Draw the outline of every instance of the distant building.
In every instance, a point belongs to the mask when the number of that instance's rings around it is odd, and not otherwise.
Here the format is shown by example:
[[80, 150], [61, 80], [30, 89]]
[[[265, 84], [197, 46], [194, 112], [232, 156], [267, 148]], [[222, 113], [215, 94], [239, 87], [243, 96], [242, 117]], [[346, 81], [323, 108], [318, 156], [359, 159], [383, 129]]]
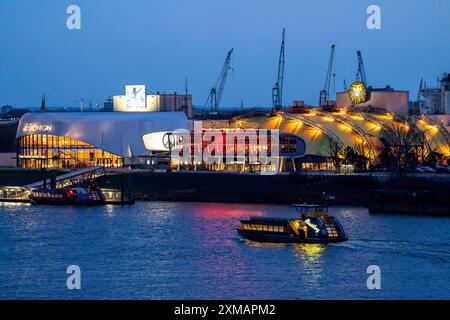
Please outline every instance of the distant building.
[[13, 109], [6, 113], [1, 115], [1, 119], [12, 120], [18, 120], [25, 114], [30, 112], [30, 110], [26, 109]]
[[114, 96], [113, 103], [113, 110], [117, 112], [170, 112], [181, 111], [185, 113], [189, 119], [192, 117], [192, 95], [179, 94], [175, 93], [171, 94], [147, 94], [145, 86], [140, 85], [130, 86], [126, 86], [126, 94]]
[[6, 105], [2, 107], [1, 106], [0, 113], [5, 114], [12, 110], [13, 108], [13, 107], [9, 105]]
[[103, 111], [107, 112], [111, 112], [114, 111], [114, 106], [113, 99], [110, 97], [108, 97], [104, 102], [103, 107]]
[[292, 106], [288, 107], [286, 111], [292, 113], [307, 113], [311, 111], [313, 107], [305, 104], [304, 101], [293, 101], [293, 102]]
[[446, 74], [441, 81], [441, 99], [443, 107], [445, 114], [450, 114], [450, 74]]
[[442, 114], [444, 113], [441, 107], [441, 92], [440, 88], [423, 88], [420, 93], [421, 96], [425, 98], [425, 100], [423, 104], [421, 104], [420, 109], [420, 113], [423, 114]]
[[159, 97], [159, 111], [171, 111], [169, 112], [180, 111], [184, 112], [190, 119], [192, 116], [192, 95], [178, 94], [176, 92], [172, 94], [157, 94]]
[[[10, 121], [0, 120], [0, 154], [3, 153], [14, 152], [15, 150], [15, 136], [17, 131], [18, 121]], [[0, 162], [0, 166], [5, 165], [5, 164]]]
[[450, 115], [450, 74], [444, 74], [440, 82], [440, 87], [431, 88], [423, 87], [420, 92], [420, 95], [425, 98], [424, 102], [421, 106], [420, 112], [423, 114], [427, 114], [444, 115], [442, 114]]
[[409, 91], [401, 91], [395, 90], [389, 86], [385, 88], [374, 88], [370, 87], [367, 89], [369, 97], [368, 101], [364, 103], [353, 106], [347, 92], [337, 92], [337, 107], [357, 111], [373, 111], [394, 113], [395, 114], [405, 116], [408, 114], [409, 104]]

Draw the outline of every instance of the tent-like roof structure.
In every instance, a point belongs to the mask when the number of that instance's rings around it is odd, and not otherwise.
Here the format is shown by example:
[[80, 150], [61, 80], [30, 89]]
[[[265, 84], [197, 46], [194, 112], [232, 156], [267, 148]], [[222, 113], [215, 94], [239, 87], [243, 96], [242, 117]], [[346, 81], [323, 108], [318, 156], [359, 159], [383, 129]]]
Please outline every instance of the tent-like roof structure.
[[368, 158], [372, 163], [376, 161], [387, 144], [395, 142], [396, 137], [392, 137], [393, 132], [408, 132], [412, 128], [423, 133], [428, 151], [438, 153], [445, 157], [450, 157], [450, 135], [447, 129], [427, 116], [413, 117], [406, 119], [397, 118], [391, 113], [382, 114], [358, 112], [325, 112], [313, 109], [309, 112], [303, 113], [287, 113], [281, 112], [274, 115], [264, 115], [247, 117], [243, 116], [233, 119], [230, 125], [236, 127], [250, 127], [268, 129], [279, 129], [280, 133], [291, 134], [302, 138], [306, 144], [305, 154], [326, 157], [333, 157], [337, 149], [344, 150], [349, 147]]

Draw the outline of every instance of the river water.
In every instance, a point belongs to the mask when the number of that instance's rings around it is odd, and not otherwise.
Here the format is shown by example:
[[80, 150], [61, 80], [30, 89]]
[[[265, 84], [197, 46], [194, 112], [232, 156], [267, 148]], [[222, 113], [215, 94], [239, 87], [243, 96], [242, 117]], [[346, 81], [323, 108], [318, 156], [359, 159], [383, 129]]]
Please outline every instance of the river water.
[[[293, 211], [289, 206], [194, 203], [138, 202], [132, 206], [110, 206], [90, 208], [70, 207], [37, 207], [26, 205], [0, 204], [0, 299], [450, 299], [450, 219], [383, 215], [370, 215], [366, 209], [358, 207], [332, 207], [329, 212], [339, 218], [349, 235], [349, 242], [331, 245], [266, 245], [243, 241], [235, 231], [240, 219], [252, 216], [288, 216]], [[81, 270], [81, 290], [68, 290], [66, 284], [67, 276], [66, 270], [69, 265], [78, 265]], [[378, 265], [381, 271], [381, 290], [367, 289], [367, 268], [371, 265]]]

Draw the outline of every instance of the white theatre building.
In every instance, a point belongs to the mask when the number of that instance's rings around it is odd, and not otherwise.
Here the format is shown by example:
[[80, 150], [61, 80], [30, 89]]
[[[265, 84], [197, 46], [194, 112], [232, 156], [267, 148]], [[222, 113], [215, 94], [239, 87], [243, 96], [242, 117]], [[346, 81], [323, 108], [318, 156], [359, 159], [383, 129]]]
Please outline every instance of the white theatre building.
[[[17, 156], [17, 166], [23, 168], [80, 168], [99, 165], [107, 167], [121, 167], [141, 157], [146, 158], [152, 150], [148, 141], [144, 144], [144, 137], [152, 133], [161, 138], [167, 132], [189, 129], [189, 120], [184, 112], [144, 112], [135, 109], [140, 107], [134, 96], [130, 96], [124, 112], [35, 112], [25, 114], [20, 120], [16, 136]], [[156, 152], [160, 147], [161, 141], [154, 141]]]

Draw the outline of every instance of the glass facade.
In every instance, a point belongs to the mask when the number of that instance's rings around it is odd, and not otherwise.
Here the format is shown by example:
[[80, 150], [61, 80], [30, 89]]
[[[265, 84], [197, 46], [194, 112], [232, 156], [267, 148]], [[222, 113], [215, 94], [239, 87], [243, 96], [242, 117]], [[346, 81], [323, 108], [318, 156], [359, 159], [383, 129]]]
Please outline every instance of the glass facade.
[[43, 134], [29, 134], [21, 137], [17, 139], [17, 166], [21, 168], [81, 168], [98, 165], [106, 167], [123, 167], [123, 158], [81, 141], [70, 139], [72, 138]]
[[[280, 134], [277, 143], [280, 153], [276, 156], [277, 162], [272, 161], [268, 164], [261, 163], [259, 156], [271, 156], [272, 142], [271, 135], [260, 145], [259, 131], [257, 129], [255, 135], [250, 137], [245, 133], [235, 133], [232, 129], [230, 134], [227, 129], [216, 129], [221, 131], [221, 135], [215, 133], [214, 140], [198, 135], [197, 140], [192, 132], [190, 150], [191, 154], [190, 161], [183, 162], [174, 156], [171, 162], [171, 168], [175, 170], [196, 170], [219, 171], [259, 173], [270, 172], [276, 172], [280, 170], [280, 162], [286, 162], [286, 159], [294, 159], [297, 161], [304, 155], [306, 147], [304, 140], [299, 137], [288, 134]], [[196, 160], [193, 155], [195, 154], [199, 155], [200, 161]], [[217, 144], [214, 142], [216, 138], [221, 139]], [[209, 131], [204, 129], [203, 134]], [[295, 167], [290, 170], [297, 171]], [[202, 141], [197, 143], [194, 141]], [[219, 147], [219, 151], [215, 150]]]

